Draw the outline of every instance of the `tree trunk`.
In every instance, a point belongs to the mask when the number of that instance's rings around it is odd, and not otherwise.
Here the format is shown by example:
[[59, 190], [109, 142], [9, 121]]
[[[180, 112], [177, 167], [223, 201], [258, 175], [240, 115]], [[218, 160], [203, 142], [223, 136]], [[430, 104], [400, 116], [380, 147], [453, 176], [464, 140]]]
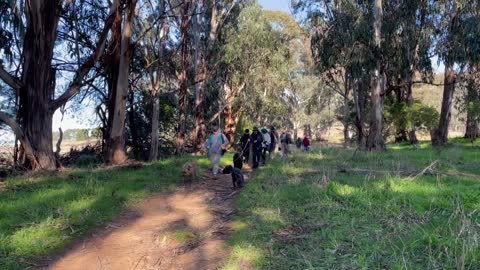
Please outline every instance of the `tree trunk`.
[[[467, 84], [466, 88], [467, 92], [466, 99], [466, 104], [467, 108], [466, 109], [467, 113], [466, 124], [466, 131], [464, 137], [472, 140], [476, 140], [480, 135], [480, 119], [478, 109], [478, 104], [480, 104], [480, 96], [475, 81], [472, 81]], [[473, 108], [469, 105], [473, 104], [474, 106]]]
[[151, 120], [152, 124], [151, 135], [151, 146], [149, 156], [149, 161], [153, 161], [157, 159], [158, 158], [159, 138], [158, 130], [159, 128], [159, 122], [160, 104], [160, 100], [158, 94], [156, 94], [152, 96], [152, 104], [153, 102], [152, 111], [152, 116]]
[[129, 87], [129, 71], [132, 52], [131, 41], [133, 30], [133, 17], [135, 14], [135, 10], [136, 0], [130, 0], [128, 7], [129, 8], [123, 31], [122, 30], [121, 48], [119, 68], [118, 77], [115, 100], [115, 105], [111, 131], [109, 135], [107, 161], [110, 164], [121, 164], [127, 160], [127, 155], [125, 151], [125, 127], [126, 107], [126, 103]]
[[225, 119], [225, 134], [231, 145], [235, 142], [235, 136], [236, 130], [242, 114], [242, 110], [240, 108], [234, 115], [232, 106], [227, 106], [224, 111]]
[[[22, 77], [23, 86], [20, 90], [19, 107], [18, 115], [20, 120], [20, 124], [25, 136], [30, 142], [35, 157], [38, 163], [31, 163], [32, 159], [27, 159], [27, 164], [23, 165], [28, 168], [52, 170], [56, 169], [56, 159], [53, 151], [52, 124], [53, 111], [49, 107], [55, 88], [55, 70], [51, 66], [57, 31], [58, 23], [61, 12], [61, 1], [57, 0], [50, 1], [33, 1], [26, 6], [27, 20], [27, 26], [24, 41]], [[24, 146], [24, 150], [29, 147]]]
[[186, 121], [187, 99], [188, 84], [187, 86], [188, 52], [188, 33], [189, 15], [189, 11], [190, 1], [186, 0], [183, 5], [183, 9], [182, 20], [180, 30], [182, 36], [181, 65], [181, 70], [178, 76], [179, 86], [180, 84], [179, 95], [178, 107], [179, 113], [178, 124], [176, 134], [176, 152], [181, 154], [184, 150], [185, 143]]
[[234, 144], [234, 139], [236, 128], [240, 119], [242, 112], [241, 104], [235, 116], [233, 109], [235, 100], [244, 88], [246, 83], [244, 83], [237, 87], [233, 89], [228, 83], [224, 83], [225, 99], [226, 104], [223, 110], [225, 119], [225, 134], [231, 144]]
[[440, 118], [438, 127], [435, 131], [434, 136], [432, 139], [432, 144], [436, 145], [440, 145], [444, 144], [448, 142], [448, 130], [451, 117], [451, 110], [455, 88], [456, 77], [452, 61], [445, 62], [444, 87], [442, 103]]
[[457, 26], [457, 1], [453, 1], [453, 11], [450, 22], [449, 29], [447, 44], [448, 50], [447, 55], [445, 61], [444, 84], [444, 88], [441, 111], [440, 116], [438, 128], [433, 132], [432, 141], [432, 145], [442, 145], [448, 143], [448, 132], [451, 116], [451, 110], [455, 88], [456, 79], [456, 75], [454, 69], [453, 47], [454, 46], [454, 34], [456, 30]]
[[105, 114], [100, 117], [105, 119], [103, 120], [104, 125], [102, 135], [103, 135], [102, 142], [103, 146], [102, 149], [105, 155], [105, 160], [109, 159], [108, 155], [110, 146], [110, 135], [112, 131], [113, 121], [115, 109], [115, 104], [117, 93], [117, 86], [119, 75], [120, 55], [121, 51], [122, 29], [122, 15], [120, 7], [118, 5], [115, 9], [115, 17], [111, 32], [111, 40], [106, 52], [104, 65], [106, 72], [108, 90], [107, 91], [106, 100], [104, 100], [106, 108]]
[[467, 110], [467, 111], [466, 132], [464, 137], [469, 139], [473, 140], [477, 139], [480, 135], [480, 122], [477, 118], [472, 115], [473, 113], [469, 110]]
[[354, 85], [354, 89], [353, 94], [355, 109], [356, 113], [355, 122], [355, 126], [357, 129], [357, 146], [363, 149], [366, 145], [365, 126], [364, 111], [365, 113], [366, 94], [363, 86], [361, 81], [356, 81]]
[[343, 99], [343, 116], [342, 120], [344, 128], [343, 127], [344, 139], [344, 148], [348, 147], [350, 143], [349, 128], [350, 109], [349, 106], [349, 97], [350, 87], [349, 80], [347, 77], [348, 75], [346, 74]]
[[[385, 145], [383, 137], [383, 118], [384, 88], [384, 77], [381, 57], [377, 54], [376, 59], [376, 68], [374, 74], [374, 83], [371, 94], [372, 105], [370, 121], [370, 130], [367, 142], [367, 148], [369, 151], [376, 150], [385, 150]], [[382, 5], [382, 0], [375, 0], [374, 15], [375, 15], [374, 28], [375, 46], [378, 54], [381, 52], [381, 34], [383, 10]]]
[[[413, 94], [413, 82], [415, 74], [415, 69], [411, 69], [413, 70], [407, 74], [406, 86], [407, 88], [407, 106], [412, 107], [414, 103]], [[418, 140], [416, 135], [416, 131], [414, 123], [412, 123], [412, 125], [409, 131], [408, 132], [408, 138], [411, 144], [418, 144]]]
[[[202, 31], [200, 19], [197, 17], [200, 15], [194, 15], [192, 28], [194, 33], [194, 60], [195, 82], [195, 93], [194, 116], [194, 129], [192, 139], [195, 152], [200, 149], [206, 137], [206, 129], [204, 107], [205, 90], [204, 90], [207, 77], [207, 61], [204, 54], [209, 53], [206, 49], [202, 54], [202, 47], [200, 35]], [[202, 0], [196, 0], [196, 13], [200, 13], [202, 6]], [[212, 6], [212, 16], [215, 15], [216, 8]], [[208, 48], [210, 48], [210, 44], [216, 40], [210, 40]], [[214, 21], [216, 18], [212, 18]]]
[[138, 129], [136, 125], [135, 116], [135, 110], [134, 106], [135, 102], [135, 96], [133, 91], [129, 91], [131, 92], [128, 95], [128, 103], [129, 107], [128, 114], [128, 125], [130, 132], [130, 145], [133, 153], [134, 159], [138, 160], [140, 159], [144, 159], [145, 154], [143, 151], [142, 146], [140, 142], [141, 138], [138, 134]]

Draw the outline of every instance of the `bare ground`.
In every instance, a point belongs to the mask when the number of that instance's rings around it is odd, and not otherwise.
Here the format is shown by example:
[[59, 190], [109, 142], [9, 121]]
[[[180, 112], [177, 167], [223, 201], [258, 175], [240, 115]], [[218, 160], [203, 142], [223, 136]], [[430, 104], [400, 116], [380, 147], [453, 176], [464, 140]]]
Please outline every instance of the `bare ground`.
[[231, 231], [230, 226], [230, 221], [234, 214], [233, 200], [239, 192], [232, 189], [231, 175], [220, 175], [219, 179], [213, 179], [207, 175], [199, 183], [188, 186], [179, 187], [173, 193], [155, 196], [133, 207], [111, 222], [103, 226], [84, 239], [78, 241], [62, 255], [49, 262], [48, 266], [42, 269], [66, 269], [70, 270], [119, 269], [217, 269], [222, 265], [230, 250], [226, 243]]

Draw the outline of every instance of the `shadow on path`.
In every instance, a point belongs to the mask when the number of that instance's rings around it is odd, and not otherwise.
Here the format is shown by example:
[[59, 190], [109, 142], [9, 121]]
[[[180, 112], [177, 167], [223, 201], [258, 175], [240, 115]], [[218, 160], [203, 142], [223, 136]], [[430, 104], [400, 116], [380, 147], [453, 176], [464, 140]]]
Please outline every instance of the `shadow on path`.
[[[231, 175], [222, 175], [216, 180], [206, 175], [199, 183], [178, 187], [174, 192], [155, 196], [131, 208], [115, 219], [92, 232], [89, 236], [76, 242], [65, 252], [50, 262], [43, 269], [93, 270], [98, 269], [216, 269], [221, 266], [230, 251], [226, 243], [231, 232], [230, 221], [235, 213], [233, 202], [239, 191], [232, 190]], [[245, 177], [248, 181], [249, 176], [246, 172]]]

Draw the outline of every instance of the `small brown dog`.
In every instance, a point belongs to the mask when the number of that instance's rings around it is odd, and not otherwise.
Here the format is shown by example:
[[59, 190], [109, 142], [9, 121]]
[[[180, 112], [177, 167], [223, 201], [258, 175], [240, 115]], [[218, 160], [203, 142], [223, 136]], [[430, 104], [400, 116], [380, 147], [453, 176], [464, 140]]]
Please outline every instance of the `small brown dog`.
[[188, 162], [184, 164], [183, 167], [182, 175], [184, 179], [184, 183], [194, 181], [198, 179], [198, 166], [196, 162]]

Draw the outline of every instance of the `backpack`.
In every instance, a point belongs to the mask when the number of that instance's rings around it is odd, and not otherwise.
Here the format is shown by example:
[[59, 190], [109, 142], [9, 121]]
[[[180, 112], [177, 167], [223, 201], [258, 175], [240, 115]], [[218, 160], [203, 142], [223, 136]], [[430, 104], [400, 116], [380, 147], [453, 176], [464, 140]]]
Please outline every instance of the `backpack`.
[[[224, 134], [222, 133], [219, 134], [221, 138], [221, 144], [223, 145], [225, 143], [224, 138]], [[222, 148], [221, 151], [221, 155], [223, 156], [226, 152], [226, 150]], [[211, 146], [211, 143], [213, 135], [210, 135], [209, 139], [209, 143]]]

